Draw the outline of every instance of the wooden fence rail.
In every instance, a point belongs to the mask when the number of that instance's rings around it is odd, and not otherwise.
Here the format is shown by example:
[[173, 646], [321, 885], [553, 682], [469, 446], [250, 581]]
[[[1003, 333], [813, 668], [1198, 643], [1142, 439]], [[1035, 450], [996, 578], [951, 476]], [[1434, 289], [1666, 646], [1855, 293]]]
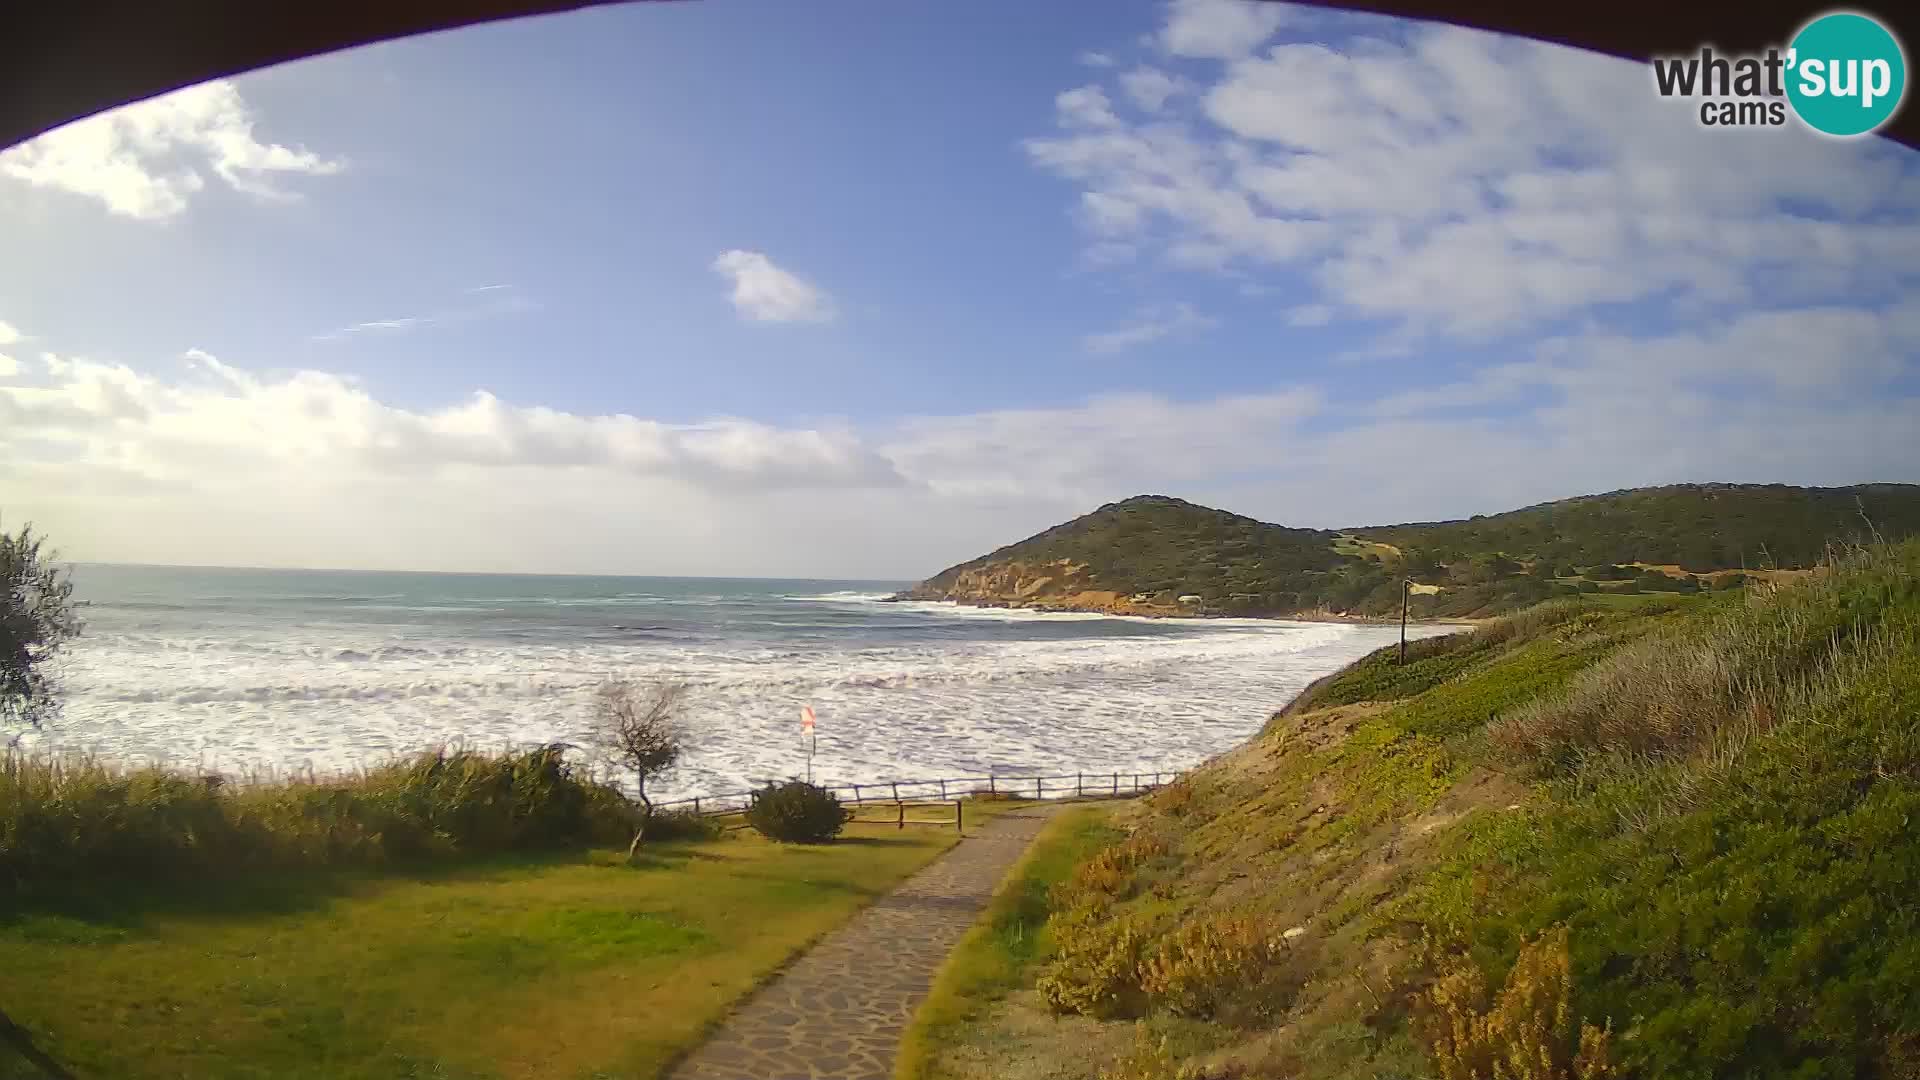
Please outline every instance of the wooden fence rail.
[[[1032, 799], [1106, 797], [1140, 794], [1161, 787], [1183, 775], [1183, 770], [1151, 772], [1106, 771], [1034, 775], [989, 774], [982, 776], [892, 780], [878, 782], [819, 786], [854, 803], [856, 807], [881, 804], [899, 808], [913, 804], [956, 803], [966, 795]], [[744, 812], [752, 799], [752, 791], [741, 791], [654, 802], [657, 810], [687, 810], [701, 816], [730, 816]], [[904, 808], [897, 812], [904, 820]]]

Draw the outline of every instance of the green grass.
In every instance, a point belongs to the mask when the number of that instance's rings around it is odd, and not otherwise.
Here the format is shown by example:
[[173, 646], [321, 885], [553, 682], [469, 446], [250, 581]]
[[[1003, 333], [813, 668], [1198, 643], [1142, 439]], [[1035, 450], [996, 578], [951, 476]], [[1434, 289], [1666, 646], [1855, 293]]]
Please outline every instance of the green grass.
[[[1412, 647], [1405, 668], [1386, 649], [1313, 686], [1254, 745], [1183, 778], [1179, 798], [1151, 797], [1133, 826], [1169, 852], [1105, 887], [1120, 899], [1089, 925], [1079, 968], [1073, 938], [1039, 964], [1039, 974], [1068, 987], [1119, 985], [1145, 971], [1137, 960], [1222, 914], [1241, 913], [1304, 931], [1285, 959], [1305, 982], [1279, 1026], [1210, 1021], [1236, 1076], [1429, 1076], [1419, 1034], [1433, 977], [1466, 962], [1499, 988], [1525, 942], [1565, 930], [1570, 961], [1569, 1021], [1611, 1027], [1611, 1057], [1623, 1076], [1823, 1080], [1920, 1077], [1920, 654], [1920, 541], [1847, 552], [1790, 587], [1709, 595], [1560, 600]], [[1165, 1076], [1214, 1052], [1177, 1048], [1147, 1076]]]
[[1044, 955], [1047, 945], [1048, 892], [1054, 884], [1064, 879], [1078, 862], [1119, 838], [1120, 832], [1108, 825], [1106, 808], [1084, 807], [1063, 812], [1049, 823], [995, 893], [979, 923], [964, 937], [942, 968], [903, 1039], [896, 1070], [897, 1080], [924, 1080], [936, 1076], [938, 1051], [954, 1042], [986, 1007], [1023, 983], [1031, 966]]
[[[0, 1005], [48, 1051], [85, 1078], [458, 1078], [651, 1077], [789, 957], [953, 844], [952, 830], [856, 824], [835, 845], [777, 846], [745, 831], [720, 840], [650, 845], [633, 866], [616, 850], [503, 856], [406, 870], [321, 870], [139, 889], [81, 886], [0, 907]], [[0, 1055], [0, 1076], [11, 1080], [24, 1065]], [[1002, 807], [969, 807], [968, 818], [980, 821]]]

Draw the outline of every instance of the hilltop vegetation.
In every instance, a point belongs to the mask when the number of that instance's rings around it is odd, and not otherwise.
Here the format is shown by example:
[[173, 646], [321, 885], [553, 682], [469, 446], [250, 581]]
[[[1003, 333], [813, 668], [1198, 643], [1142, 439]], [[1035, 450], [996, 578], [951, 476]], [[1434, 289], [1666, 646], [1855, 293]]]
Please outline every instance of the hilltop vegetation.
[[1354, 530], [1368, 538], [1414, 550], [1444, 563], [1497, 551], [1511, 558], [1581, 566], [1634, 563], [1674, 566], [1693, 573], [1768, 566], [1803, 567], [1818, 562], [1835, 539], [1855, 539], [1868, 530], [1867, 521], [1889, 539], [1920, 534], [1920, 485], [1874, 484], [1840, 488], [1807, 488], [1778, 485], [1683, 485], [1633, 490], [1563, 500], [1464, 521], [1413, 524]]
[[1558, 595], [1689, 592], [1736, 587], [1751, 576], [1780, 577], [1817, 562], [1832, 543], [1920, 535], [1920, 486], [1883, 484], [1828, 489], [1762, 485], [1683, 485], [1581, 497], [1470, 520], [1328, 531], [1286, 528], [1164, 496], [1140, 496], [1109, 505], [929, 578], [904, 596], [997, 605], [1157, 614], [1331, 614], [1376, 616], [1399, 612], [1403, 578], [1423, 584], [1410, 601], [1416, 617], [1481, 616], [1517, 609]]
[[1920, 1074], [1920, 744], [1920, 540], [1848, 555], [1799, 584], [1685, 601], [1651, 596], [1626, 607], [1581, 598], [1550, 602], [1461, 634], [1415, 642], [1403, 667], [1385, 649], [1312, 686], [1252, 741], [1133, 808], [1126, 838], [1082, 863], [1048, 898], [1050, 955], [1028, 987], [1006, 998], [931, 1075], [1090, 1075], [1065, 1065], [1094, 1055], [1112, 1080], [1386, 1077], [1461, 1080], [1496, 1077], [1905, 1078]]

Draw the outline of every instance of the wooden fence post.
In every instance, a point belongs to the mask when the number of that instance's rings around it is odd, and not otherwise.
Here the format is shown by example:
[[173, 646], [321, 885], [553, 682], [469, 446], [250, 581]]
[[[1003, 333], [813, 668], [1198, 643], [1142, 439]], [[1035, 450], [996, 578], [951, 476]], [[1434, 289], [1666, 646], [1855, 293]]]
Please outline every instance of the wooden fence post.
[[897, 828], [903, 831], [905, 826], [904, 802], [896, 801], [897, 813]]
[[1080, 797], [1084, 795], [1084, 773], [1076, 773], [1076, 797]]
[[1036, 789], [1035, 799], [1039, 800], [1043, 798], [1043, 778], [1035, 777]]
[[989, 790], [990, 794], [995, 794], [997, 793], [995, 776], [990, 771], [989, 780]]
[[947, 787], [947, 782], [944, 778], [939, 781], [940, 787], [940, 797], [943, 801], [948, 798]]
[[854, 784], [852, 785], [854, 792], [856, 804], [862, 801], [861, 790], [861, 784]]
[[1134, 774], [1133, 783], [1133, 787], [1136, 794], [1140, 791], [1141, 787], [1140, 782], [1140, 774]]
[[1116, 771], [1112, 776], [1112, 794], [1117, 797], [1118, 791], [1118, 774]]
[[891, 786], [894, 799], [899, 802], [900, 797], [898, 789], [898, 781], [894, 781]]
[[964, 814], [964, 800], [955, 800], [955, 812], [956, 832], [964, 836], [963, 820]]
[[697, 817], [701, 815], [701, 801], [699, 797], [695, 797], [693, 800], [693, 811], [695, 816]]

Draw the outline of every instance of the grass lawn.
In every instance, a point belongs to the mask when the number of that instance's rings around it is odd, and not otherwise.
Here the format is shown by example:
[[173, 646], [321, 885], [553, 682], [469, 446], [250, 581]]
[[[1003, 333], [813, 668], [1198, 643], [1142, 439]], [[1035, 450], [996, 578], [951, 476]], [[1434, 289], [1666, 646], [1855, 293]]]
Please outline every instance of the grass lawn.
[[[162, 892], [115, 891], [0, 909], [0, 1006], [71, 1070], [86, 1078], [518, 1078], [652, 1077], [788, 957], [953, 844], [953, 830], [856, 824], [836, 844], [818, 847], [775, 846], [747, 830], [717, 841], [655, 845], [632, 867], [612, 851], [488, 861], [418, 872], [320, 874]], [[31, 1076], [25, 1065], [0, 1048], [0, 1079]], [[983, 820], [1005, 806], [968, 806], [968, 821]]]
[[902, 1041], [896, 1072], [896, 1080], [923, 1080], [940, 1075], [936, 1062], [941, 1049], [953, 1042], [986, 1007], [1023, 984], [1029, 967], [1046, 954], [1045, 923], [1049, 914], [1048, 893], [1053, 884], [1066, 878], [1077, 864], [1122, 835], [1106, 822], [1110, 807], [1090, 806], [1063, 811], [1046, 826], [1020, 861], [1009, 872], [977, 924], [963, 938], [941, 970]]

